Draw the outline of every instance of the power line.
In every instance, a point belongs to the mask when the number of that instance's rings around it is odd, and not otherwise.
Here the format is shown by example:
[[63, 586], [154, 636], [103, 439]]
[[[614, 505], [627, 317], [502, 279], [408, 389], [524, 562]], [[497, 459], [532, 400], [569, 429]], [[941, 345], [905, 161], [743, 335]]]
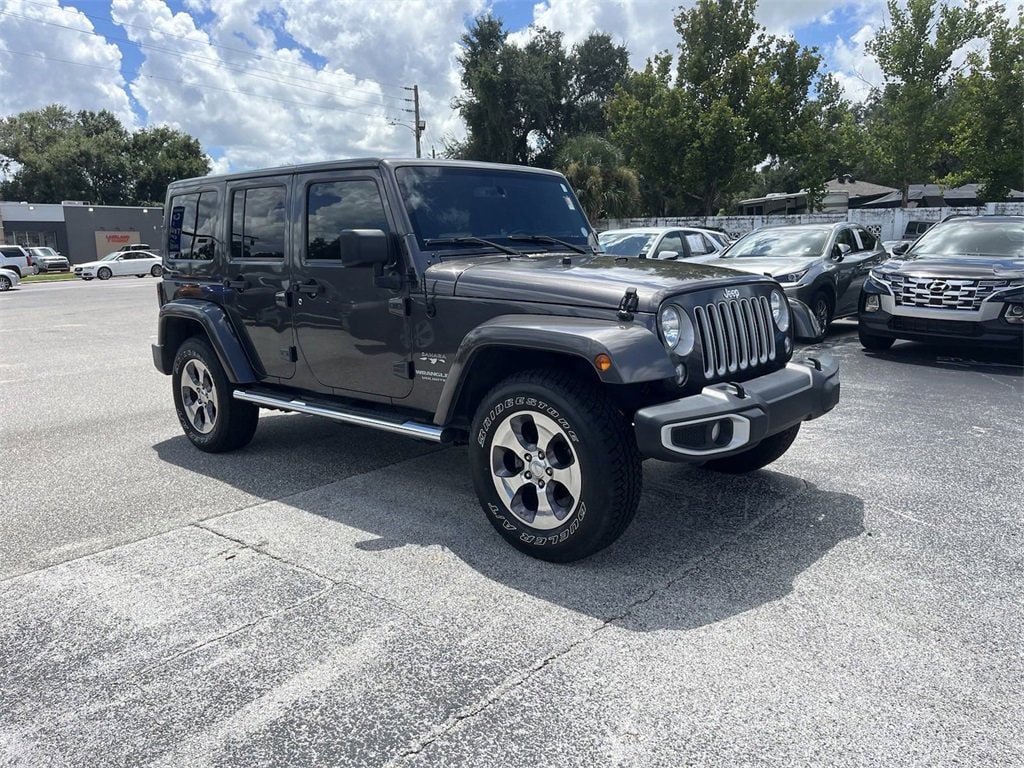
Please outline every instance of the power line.
[[[394, 118], [386, 114], [372, 114], [345, 108], [280, 99], [262, 94], [231, 89], [208, 85], [187, 84], [187, 87], [203, 90], [210, 90], [237, 95], [241, 95], [292, 106], [308, 107], [314, 109], [352, 114], [377, 119], [390, 120]], [[120, 73], [120, 69], [106, 66], [89, 64], [53, 57], [43, 54], [18, 51], [7, 48], [0, 48], [1, 52], [41, 59], [43, 60]], [[171, 82], [182, 86], [182, 81], [178, 78], [163, 77], [156, 75], [140, 74], [140, 77]]]
[[[135, 42], [125, 37], [107, 36], [97, 32], [26, 16], [7, 11], [0, 11], [0, 15], [4, 15], [39, 24], [51, 26], [99, 38], [105, 41], [118, 41], [140, 48], [171, 54], [176, 57], [210, 64], [217, 68], [240, 73], [258, 79], [285, 85], [292, 85], [296, 83], [312, 83], [323, 85], [320, 81], [309, 78], [300, 78], [293, 75], [281, 75], [290, 79], [284, 80], [274, 77], [267, 77], [252, 73], [278, 74], [265, 70], [240, 67], [228, 64], [219, 59], [184, 53], [177, 50], [145, 43]], [[394, 96], [344, 85], [346, 91], [370, 94], [380, 99], [403, 100], [402, 96]], [[186, 37], [173, 35], [166, 36], [212, 47], [223, 47], [208, 43], [203, 43]], [[336, 91], [327, 91], [304, 86], [305, 90], [330, 95], [337, 95]], [[369, 105], [373, 102], [363, 100], [353, 103]], [[249, 54], [261, 59], [267, 58], [257, 54]], [[240, 49], [229, 48], [226, 49], [246, 53]], [[301, 65], [285, 64], [290, 67]]]

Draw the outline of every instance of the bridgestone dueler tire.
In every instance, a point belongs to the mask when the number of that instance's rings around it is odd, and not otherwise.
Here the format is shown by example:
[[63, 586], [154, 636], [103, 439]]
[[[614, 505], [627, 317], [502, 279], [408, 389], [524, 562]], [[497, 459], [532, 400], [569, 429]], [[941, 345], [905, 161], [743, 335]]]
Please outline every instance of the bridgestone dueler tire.
[[[232, 388], [217, 357], [206, 341], [197, 337], [191, 337], [181, 344], [176, 354], [172, 369], [172, 385], [175, 408], [183, 430], [190, 441], [203, 452], [216, 453], [231, 451], [242, 447], [250, 442], [257, 428], [259, 413], [258, 405], [233, 399]], [[217, 407], [212, 429], [206, 433], [197, 430], [188, 418], [183, 401], [182, 386], [183, 371], [191, 360], [198, 361], [210, 374], [217, 403]]]
[[[527, 554], [543, 560], [565, 563], [584, 558], [610, 545], [623, 533], [635, 515], [642, 489], [642, 463], [630, 423], [597, 387], [568, 373], [542, 370], [517, 373], [497, 385], [481, 402], [472, 423], [469, 447], [471, 473], [476, 491], [487, 519], [512, 546]], [[557, 428], [564, 446], [570, 446], [577, 467], [580, 490], [560, 525], [555, 518], [547, 518], [555, 527], [535, 528], [512, 510], [510, 501], [498, 489], [491, 463], [503, 428], [517, 420], [531, 421], [537, 413], [540, 420]]]
[[704, 468], [728, 474], [742, 474], [762, 468], [780, 458], [791, 446], [798, 434], [801, 425], [799, 423], [788, 429], [766, 438], [753, 448], [735, 455], [706, 462]]

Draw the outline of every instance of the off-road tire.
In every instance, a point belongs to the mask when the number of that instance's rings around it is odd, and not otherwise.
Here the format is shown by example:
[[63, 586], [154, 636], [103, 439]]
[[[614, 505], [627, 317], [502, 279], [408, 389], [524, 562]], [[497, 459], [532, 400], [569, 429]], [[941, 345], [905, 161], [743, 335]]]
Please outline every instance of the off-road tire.
[[801, 424], [797, 424], [789, 428], [764, 439], [754, 447], [733, 456], [710, 460], [703, 465], [706, 469], [729, 474], [743, 474], [762, 468], [780, 458], [791, 446], [798, 434]]
[[866, 332], [862, 329], [858, 328], [859, 341], [864, 349], [874, 351], [884, 351], [889, 349], [893, 346], [895, 339], [891, 337], [878, 336]]
[[100, 280], [108, 280], [112, 275], [112, 271], [106, 267], [101, 267], [97, 272], [96, 277]]
[[[217, 357], [207, 342], [199, 337], [190, 337], [183, 342], [176, 353], [172, 369], [172, 385], [175, 408], [183, 430], [190, 441], [199, 449], [211, 453], [227, 452], [240, 448], [250, 442], [257, 428], [259, 409], [256, 405], [234, 399], [232, 387]], [[199, 391], [203, 392], [202, 401], [198, 399]]]
[[[610, 545], [623, 533], [636, 513], [642, 489], [642, 463], [630, 422], [595, 385], [563, 371], [535, 370], [514, 374], [494, 387], [481, 401], [472, 423], [469, 445], [470, 467], [476, 492], [488, 520], [512, 546], [531, 556], [547, 561], [564, 563], [584, 558]], [[542, 491], [524, 479], [528, 466], [525, 456], [550, 462], [541, 466], [535, 477], [549, 476]], [[505, 479], [520, 491], [499, 490]], [[537, 509], [530, 520], [530, 500]], [[548, 454], [537, 455], [537, 447]], [[505, 449], [511, 439], [513, 450]]]

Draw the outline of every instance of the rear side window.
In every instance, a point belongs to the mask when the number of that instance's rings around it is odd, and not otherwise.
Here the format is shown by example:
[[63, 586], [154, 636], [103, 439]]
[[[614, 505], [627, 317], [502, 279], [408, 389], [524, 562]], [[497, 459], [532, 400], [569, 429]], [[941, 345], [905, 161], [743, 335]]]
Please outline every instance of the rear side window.
[[217, 229], [219, 216], [218, 195], [216, 191], [206, 191], [175, 196], [171, 200], [167, 250], [168, 257], [172, 259], [212, 260], [216, 252], [215, 234]]
[[235, 190], [232, 197], [232, 219], [231, 258], [275, 259], [283, 261], [285, 252], [286, 190], [283, 186], [267, 187]]
[[868, 231], [863, 229], [857, 229], [857, 233], [863, 245], [863, 250], [870, 250], [874, 248], [876, 244], [876, 239], [874, 235]]
[[307, 194], [307, 229], [306, 258], [312, 260], [337, 260], [341, 258], [340, 233], [347, 229], [373, 229], [388, 230], [384, 206], [376, 183], [369, 179], [352, 179], [350, 180], [310, 184]]

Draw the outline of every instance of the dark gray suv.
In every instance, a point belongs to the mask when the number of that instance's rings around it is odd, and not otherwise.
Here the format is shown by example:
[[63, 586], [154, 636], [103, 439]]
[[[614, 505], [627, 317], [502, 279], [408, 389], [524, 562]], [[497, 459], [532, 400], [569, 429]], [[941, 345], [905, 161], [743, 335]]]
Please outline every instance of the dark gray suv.
[[177, 181], [168, 188], [156, 366], [170, 378], [180, 426], [197, 449], [213, 452], [240, 448], [254, 437], [260, 408], [306, 413], [437, 443], [467, 444], [474, 487], [488, 521], [510, 544], [535, 557], [560, 562], [578, 559], [609, 545], [627, 528], [639, 504], [643, 458], [696, 463], [724, 472], [748, 472], [772, 462], [789, 449], [803, 422], [829, 412], [840, 396], [837, 364], [815, 359], [793, 360], [795, 324], [813, 325], [806, 308], [790, 306], [775, 280], [716, 267], [605, 257], [566, 178], [551, 171], [502, 165], [424, 160], [358, 160]]
[[884, 261], [888, 255], [875, 236], [858, 224], [843, 222], [834, 224], [814, 224], [788, 225], [761, 228], [745, 235], [730, 246], [717, 260], [705, 261], [752, 273], [770, 275], [780, 282], [787, 296], [805, 302], [818, 320], [823, 339], [832, 320], [856, 315], [860, 291], [871, 269]]

